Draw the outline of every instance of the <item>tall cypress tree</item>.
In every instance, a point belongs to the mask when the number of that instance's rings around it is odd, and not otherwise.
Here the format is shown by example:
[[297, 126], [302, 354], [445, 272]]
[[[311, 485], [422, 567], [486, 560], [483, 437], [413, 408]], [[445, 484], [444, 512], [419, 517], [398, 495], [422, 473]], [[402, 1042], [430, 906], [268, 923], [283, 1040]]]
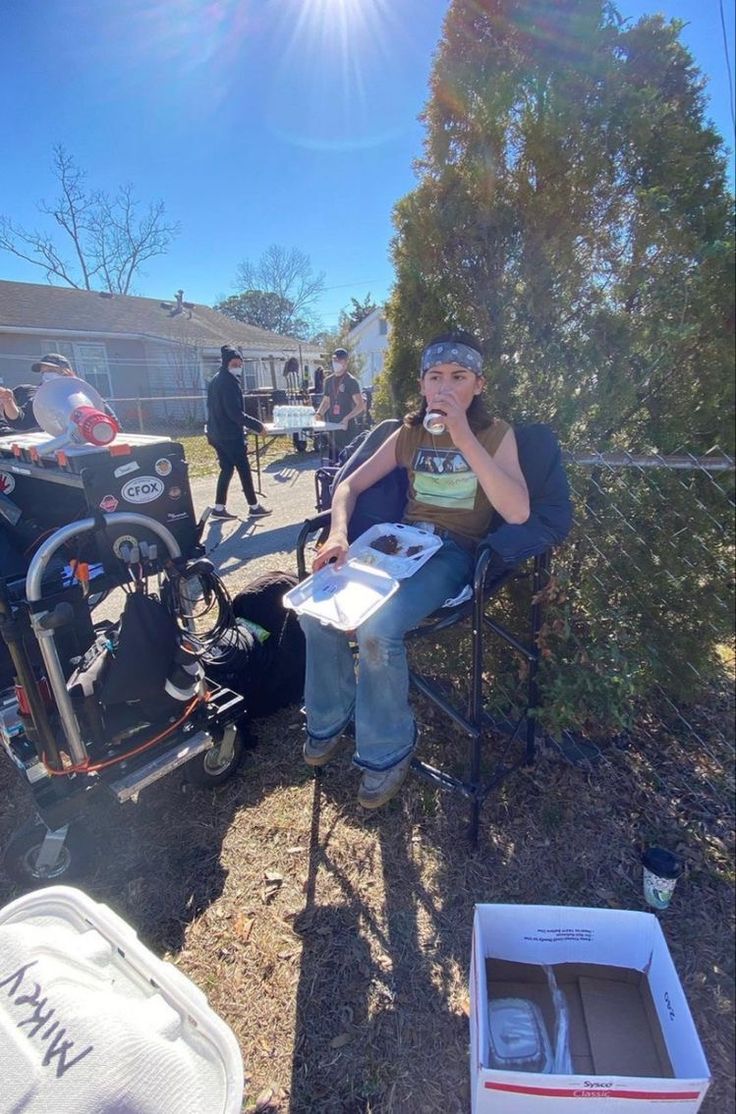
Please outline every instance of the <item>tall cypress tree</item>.
[[[472, 329], [483, 341], [493, 410], [511, 420], [548, 420], [568, 447], [705, 452], [717, 444], [731, 450], [733, 402], [733, 228], [722, 141], [706, 120], [702, 79], [679, 38], [680, 26], [652, 16], [625, 26], [612, 5], [596, 0], [451, 0], [432, 74], [423, 158], [418, 164], [418, 185], [396, 205], [393, 250], [397, 279], [389, 307], [393, 333], [378, 401], [379, 411], [401, 413], [414, 399], [421, 346], [433, 334], [453, 325]], [[730, 637], [724, 578], [726, 538], [717, 521], [725, 503], [704, 477], [658, 475], [654, 489], [643, 475], [614, 478], [575, 476], [584, 493], [576, 536], [556, 564], [565, 602], [549, 607], [543, 675], [548, 726], [616, 731], [629, 724], [639, 701], [665, 691], [680, 703], [718, 663], [716, 644]], [[677, 535], [673, 545], [671, 508], [678, 509]]]
[[727, 191], [722, 141], [705, 120], [703, 82], [679, 37], [680, 25], [653, 17], [625, 27], [611, 4], [583, 0], [454, 0], [449, 9], [432, 74], [418, 186], [396, 205], [393, 251], [398, 280], [389, 307], [394, 332], [380, 402], [384, 410], [402, 410], [416, 390], [418, 352], [427, 336], [454, 323], [475, 330], [483, 340], [496, 411], [513, 418], [550, 420], [566, 443], [671, 451], [682, 446], [696, 452], [731, 443], [733, 342], [732, 203]]

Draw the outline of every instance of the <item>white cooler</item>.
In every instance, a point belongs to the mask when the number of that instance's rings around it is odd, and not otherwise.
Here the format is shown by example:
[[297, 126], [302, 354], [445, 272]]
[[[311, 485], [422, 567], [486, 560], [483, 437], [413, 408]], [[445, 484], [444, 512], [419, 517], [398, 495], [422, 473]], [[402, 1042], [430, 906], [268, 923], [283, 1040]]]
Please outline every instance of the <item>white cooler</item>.
[[240, 1114], [243, 1094], [243, 1067], [239, 1047], [230, 1028], [211, 1010], [203, 993], [174, 966], [155, 957], [138, 939], [131, 927], [112, 911], [76, 889], [59, 886], [25, 895], [0, 910], [0, 1109], [21, 1114]]

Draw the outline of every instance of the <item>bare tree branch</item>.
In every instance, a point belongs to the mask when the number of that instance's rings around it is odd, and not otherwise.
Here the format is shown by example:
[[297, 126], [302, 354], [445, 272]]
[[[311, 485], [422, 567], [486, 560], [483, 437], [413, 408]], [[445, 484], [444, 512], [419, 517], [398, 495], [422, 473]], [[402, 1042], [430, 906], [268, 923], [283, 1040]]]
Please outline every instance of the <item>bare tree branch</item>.
[[132, 185], [127, 184], [119, 188], [114, 197], [100, 191], [87, 191], [85, 184], [85, 175], [65, 149], [59, 145], [54, 148], [53, 165], [61, 195], [52, 204], [42, 200], [38, 206], [40, 211], [53, 219], [56, 226], [71, 243], [75, 260], [74, 266], [66, 262], [51, 236], [35, 230], [31, 231], [17, 226], [7, 217], [0, 217], [0, 248], [45, 270], [48, 281], [57, 278], [77, 289], [93, 289], [93, 280], [99, 279], [110, 292], [128, 294], [144, 262], [165, 253], [179, 230], [178, 223], [166, 223], [164, 202], [152, 202], [140, 219]]
[[273, 305], [280, 305], [282, 311], [285, 306], [290, 307], [285, 316], [280, 315], [278, 322], [269, 326], [277, 331], [297, 335], [316, 331], [318, 324], [316, 302], [324, 290], [325, 276], [323, 272], [315, 274], [309, 256], [296, 248], [288, 249], [282, 246], [274, 244], [269, 246], [257, 262], [243, 261], [238, 267], [235, 284], [243, 294], [275, 295]]
[[[46, 272], [47, 281], [51, 281], [51, 276], [59, 277], [70, 286], [81, 289], [80, 285], [72, 276], [67, 265], [56, 252], [52, 241], [37, 231], [28, 232], [13, 225], [8, 218], [0, 217], [0, 250], [5, 250], [26, 261], [43, 268]], [[42, 258], [35, 258], [22, 249], [20, 245], [27, 245], [30, 251]]]

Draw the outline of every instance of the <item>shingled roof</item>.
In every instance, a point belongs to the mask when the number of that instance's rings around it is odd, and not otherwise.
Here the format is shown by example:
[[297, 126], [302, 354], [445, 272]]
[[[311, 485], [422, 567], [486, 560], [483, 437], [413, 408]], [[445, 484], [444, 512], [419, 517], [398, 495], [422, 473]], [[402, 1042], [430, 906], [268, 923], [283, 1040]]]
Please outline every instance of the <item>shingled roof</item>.
[[226, 342], [257, 349], [297, 350], [298, 340], [238, 322], [208, 307], [187, 302], [175, 297], [169, 300], [88, 291], [71, 288], [0, 280], [0, 331], [29, 328], [42, 329], [52, 335], [61, 330], [90, 334], [126, 334], [216, 348]]

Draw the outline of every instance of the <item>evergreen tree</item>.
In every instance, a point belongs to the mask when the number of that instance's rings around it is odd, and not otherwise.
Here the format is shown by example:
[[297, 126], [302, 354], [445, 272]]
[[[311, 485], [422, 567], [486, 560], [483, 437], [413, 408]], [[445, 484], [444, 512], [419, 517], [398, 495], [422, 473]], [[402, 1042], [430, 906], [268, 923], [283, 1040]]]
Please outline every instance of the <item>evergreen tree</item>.
[[731, 205], [720, 138], [704, 120], [703, 83], [679, 37], [680, 25], [653, 16], [626, 28], [610, 5], [592, 0], [454, 0], [450, 7], [432, 76], [419, 185], [396, 206], [393, 252], [398, 278], [389, 308], [393, 331], [382, 395], [383, 410], [404, 407], [415, 390], [419, 349], [427, 335], [453, 324], [471, 328], [483, 338], [493, 404], [510, 417], [550, 420], [566, 443], [671, 451], [683, 445], [696, 452], [731, 443], [733, 290]]
[[[453, 326], [468, 328], [482, 339], [492, 408], [510, 421], [548, 420], [567, 447], [700, 452], [733, 445], [733, 226], [721, 139], [705, 120], [703, 82], [679, 36], [681, 25], [650, 16], [625, 26], [611, 4], [591, 0], [452, 0], [434, 65], [418, 186], [396, 205], [393, 250], [397, 279], [388, 309], [393, 331], [376, 406], [379, 415], [403, 413], [415, 399], [421, 346], [432, 334]], [[574, 475], [581, 496], [578, 531], [556, 568], [562, 583], [543, 633], [547, 723], [554, 729], [618, 730], [630, 723], [639, 701], [663, 692], [682, 700], [717, 663], [716, 643], [729, 640], [729, 614], [717, 598], [729, 559], [709, 501], [707, 476], [660, 477], [657, 501], [644, 479]], [[685, 507], [689, 522], [672, 546], [667, 507]]]
[[360, 323], [378, 308], [377, 304], [374, 302], [369, 292], [363, 300], [352, 297], [350, 306], [341, 311], [340, 318], [340, 324], [344, 331], [348, 332]]

